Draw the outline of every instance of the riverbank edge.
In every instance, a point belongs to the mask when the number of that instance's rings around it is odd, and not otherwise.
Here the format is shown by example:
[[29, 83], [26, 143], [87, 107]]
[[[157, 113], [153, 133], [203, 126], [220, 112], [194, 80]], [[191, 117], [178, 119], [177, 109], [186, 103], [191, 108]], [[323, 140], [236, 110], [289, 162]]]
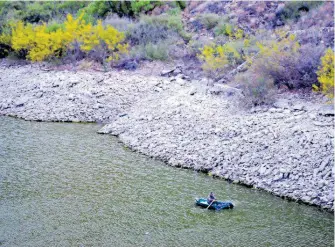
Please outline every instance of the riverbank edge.
[[[274, 196], [279, 197], [284, 200], [314, 207], [320, 210], [325, 211], [329, 213], [334, 213], [334, 210], [330, 208], [324, 207], [320, 205], [314, 204], [313, 203], [301, 200], [298, 200], [289, 196], [284, 195], [279, 193], [275, 193], [271, 191], [264, 188], [258, 187], [253, 186], [248, 184], [241, 181], [235, 181], [216, 174], [214, 175], [209, 172], [205, 170], [197, 170], [184, 165], [175, 165], [171, 164], [167, 161], [158, 157], [154, 157], [144, 152], [142, 152], [127, 145], [120, 139], [119, 135], [115, 135], [111, 134], [113, 136], [117, 138], [123, 143], [123, 145], [133, 152], [137, 152], [138, 153], [159, 161], [164, 163], [165, 164], [174, 168], [184, 169], [196, 171], [210, 176], [214, 179], [219, 179], [229, 183], [231, 183], [249, 188], [250, 189], [254, 189], [268, 193]], [[104, 136], [104, 133], [99, 133], [98, 131], [98, 134], [103, 134]]]
[[[214, 179], [219, 179], [229, 183], [231, 183], [242, 186], [252, 189], [256, 189], [260, 191], [265, 191], [263, 192], [269, 193], [274, 196], [279, 197], [285, 200], [314, 207], [320, 210], [325, 211], [329, 213], [335, 213], [333, 212], [335, 211], [330, 208], [323, 207], [320, 205], [315, 204], [301, 200], [297, 200], [291, 197], [283, 195], [279, 193], [275, 193], [271, 191], [259, 187], [255, 187], [251, 185], [244, 183], [240, 181], [236, 182], [230, 179], [226, 179], [224, 176], [216, 175], [211, 175], [208, 171], [202, 170], [196, 170], [193, 168], [181, 165], [176, 166], [171, 164], [167, 161], [164, 160], [157, 157], [153, 157], [146, 153], [132, 148], [132, 147], [125, 144], [119, 137], [119, 135], [116, 135], [110, 134], [115, 137], [126, 147], [131, 151], [134, 152], [141, 154], [164, 163], [165, 164], [173, 168], [192, 170], [203, 173], [209, 175]], [[52, 120], [48, 121], [44, 120], [33, 120], [24, 118], [16, 115], [8, 114], [9, 115], [4, 115], [4, 116], [22, 120], [26, 121], [39, 122], [46, 122], [63, 123], [86, 124], [98, 124], [98, 123], [90, 121], [85, 122], [65, 121], [56, 121]], [[104, 135], [106, 134], [97, 132], [97, 134]]]

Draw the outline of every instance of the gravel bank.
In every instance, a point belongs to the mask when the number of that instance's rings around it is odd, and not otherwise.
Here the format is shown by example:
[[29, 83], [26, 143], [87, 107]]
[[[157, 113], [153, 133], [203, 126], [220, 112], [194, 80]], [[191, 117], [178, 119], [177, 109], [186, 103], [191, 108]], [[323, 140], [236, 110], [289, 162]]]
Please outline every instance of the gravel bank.
[[29, 120], [48, 121], [89, 121], [109, 123], [98, 132], [118, 135], [120, 140], [133, 149], [150, 156], [164, 160], [171, 165], [209, 172], [214, 175], [239, 183], [263, 189], [277, 195], [334, 210], [334, 110], [332, 106], [325, 106], [318, 101], [304, 100], [291, 96], [286, 96], [276, 102], [273, 108], [263, 109], [255, 109], [251, 112], [239, 111], [233, 104], [236, 92], [228, 87], [217, 85], [209, 88], [202, 82], [193, 81], [189, 82], [178, 77], [170, 78], [146, 77], [124, 72], [114, 72], [102, 73], [96, 72], [44, 71], [29, 65], [15, 68], [1, 68], [0, 83], [0, 115], [12, 115]]

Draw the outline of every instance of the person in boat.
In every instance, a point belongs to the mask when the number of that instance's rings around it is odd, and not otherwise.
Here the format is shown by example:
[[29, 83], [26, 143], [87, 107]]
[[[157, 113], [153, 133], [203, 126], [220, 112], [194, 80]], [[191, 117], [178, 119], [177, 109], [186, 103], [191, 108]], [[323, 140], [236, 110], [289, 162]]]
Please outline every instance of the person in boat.
[[210, 193], [207, 199], [207, 203], [210, 204], [215, 201], [216, 201], [216, 198], [213, 192], [210, 192]]

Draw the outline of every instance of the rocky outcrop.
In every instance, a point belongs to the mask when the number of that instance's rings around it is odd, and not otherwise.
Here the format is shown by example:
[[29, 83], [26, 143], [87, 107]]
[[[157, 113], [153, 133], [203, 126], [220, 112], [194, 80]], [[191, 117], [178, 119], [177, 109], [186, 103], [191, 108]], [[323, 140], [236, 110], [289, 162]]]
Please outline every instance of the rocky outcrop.
[[0, 81], [0, 115], [13, 115], [30, 120], [55, 121], [98, 121], [110, 122], [101, 129], [99, 133], [107, 133], [119, 136], [120, 140], [133, 149], [145, 154], [162, 160], [173, 166], [184, 167], [207, 172], [234, 182], [263, 189], [276, 195], [316, 205], [333, 210], [334, 195], [334, 159], [333, 155], [334, 145], [334, 109], [330, 106], [325, 106], [317, 100], [304, 100], [294, 96], [286, 96], [277, 101], [272, 108], [255, 108], [250, 111], [239, 111], [233, 103], [236, 97], [241, 97], [239, 90], [225, 86], [205, 85], [200, 81], [188, 81], [179, 76], [171, 78], [143, 77], [133, 74], [111, 72], [107, 73], [69, 72], [45, 72], [28, 67], [4, 68]]

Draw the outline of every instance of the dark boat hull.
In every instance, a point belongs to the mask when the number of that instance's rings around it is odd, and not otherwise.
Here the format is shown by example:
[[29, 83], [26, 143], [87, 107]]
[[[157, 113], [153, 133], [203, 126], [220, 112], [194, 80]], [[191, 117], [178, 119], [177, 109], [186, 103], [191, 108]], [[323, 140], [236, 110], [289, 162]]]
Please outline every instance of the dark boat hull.
[[203, 198], [196, 198], [196, 200], [195, 204], [202, 207], [207, 208], [208, 208], [209, 205], [209, 209], [217, 210], [226, 209], [231, 209], [235, 206], [230, 202], [228, 202], [216, 201], [211, 204], [212, 205], [208, 204], [207, 199]]

